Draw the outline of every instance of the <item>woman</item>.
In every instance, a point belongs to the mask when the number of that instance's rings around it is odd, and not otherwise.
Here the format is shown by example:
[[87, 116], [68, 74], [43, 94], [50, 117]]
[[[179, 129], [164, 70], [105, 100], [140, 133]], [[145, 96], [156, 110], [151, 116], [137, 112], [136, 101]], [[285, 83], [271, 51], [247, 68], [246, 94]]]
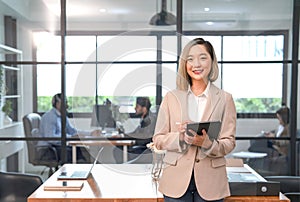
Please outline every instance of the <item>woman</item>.
[[[267, 137], [289, 137], [289, 108], [285, 106], [282, 106], [281, 108], [276, 111], [276, 116], [279, 122], [278, 128], [276, 134], [273, 132], [266, 132], [263, 134]], [[287, 140], [271, 140], [268, 145], [275, 149], [281, 155], [287, 156], [288, 154], [289, 141]]]
[[[153, 139], [154, 144], [158, 149], [167, 150], [164, 160], [165, 166], [163, 173], [159, 181], [159, 191], [164, 194], [164, 201], [184, 201], [188, 202], [195, 201], [221, 201], [230, 194], [226, 170], [226, 161], [224, 157], [234, 149], [235, 145], [236, 121], [236, 111], [232, 96], [228, 93], [216, 87], [213, 83], [218, 77], [218, 68], [216, 56], [211, 43], [201, 38], [196, 38], [188, 43], [183, 50], [180, 58], [177, 79], [177, 89], [166, 94], [161, 104], [157, 120], [155, 132]], [[194, 136], [188, 136], [185, 129], [188, 122], [203, 122], [206, 121], [221, 121], [222, 124], [218, 140], [210, 140], [208, 135], [205, 130], [202, 130], [203, 136], [197, 135], [195, 131], [190, 131]]]

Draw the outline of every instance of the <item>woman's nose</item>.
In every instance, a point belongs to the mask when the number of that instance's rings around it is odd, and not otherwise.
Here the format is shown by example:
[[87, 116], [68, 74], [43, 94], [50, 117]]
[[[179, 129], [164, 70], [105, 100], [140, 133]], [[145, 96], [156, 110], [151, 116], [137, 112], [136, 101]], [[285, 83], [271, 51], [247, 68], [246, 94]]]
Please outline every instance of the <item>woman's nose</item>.
[[200, 62], [198, 58], [197, 58], [193, 60], [192, 65], [194, 67], [198, 67], [200, 64]]

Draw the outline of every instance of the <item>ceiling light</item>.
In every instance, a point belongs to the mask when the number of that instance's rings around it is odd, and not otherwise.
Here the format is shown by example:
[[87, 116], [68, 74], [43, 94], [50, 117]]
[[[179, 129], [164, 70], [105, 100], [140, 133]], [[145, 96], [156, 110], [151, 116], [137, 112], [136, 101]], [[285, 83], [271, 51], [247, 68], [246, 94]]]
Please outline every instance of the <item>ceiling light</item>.
[[206, 22], [206, 24], [210, 26], [214, 24], [214, 22], [210, 21]]
[[102, 8], [100, 9], [99, 10], [100, 13], [105, 13], [106, 11], [106, 9], [104, 8]]
[[176, 23], [176, 17], [171, 13], [167, 11], [167, 9], [166, 0], [162, 0], [161, 11], [153, 16], [150, 20], [149, 24], [151, 25], [164, 26], [171, 25], [175, 25]]

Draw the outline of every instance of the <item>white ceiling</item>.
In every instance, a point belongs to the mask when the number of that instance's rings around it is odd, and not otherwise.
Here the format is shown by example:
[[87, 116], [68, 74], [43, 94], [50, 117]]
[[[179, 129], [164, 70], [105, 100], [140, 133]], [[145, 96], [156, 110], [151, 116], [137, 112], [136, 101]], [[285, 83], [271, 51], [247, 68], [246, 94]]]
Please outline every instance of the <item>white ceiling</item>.
[[[239, 26], [248, 26], [255, 21], [264, 23], [271, 22], [275, 25], [281, 27], [277, 24], [281, 24], [291, 21], [293, 8], [292, 0], [183, 0], [183, 20], [184, 26], [198, 28], [203, 28], [204, 25], [208, 27], [205, 23], [210, 21], [216, 23], [207, 29], [230, 28], [235, 28]], [[88, 26], [92, 26], [93, 29], [97, 28], [101, 29], [109, 29], [113, 27], [124, 28], [137, 27], [141, 28], [152, 27], [148, 24], [150, 19], [155, 13], [161, 9], [161, 0], [67, 0], [67, 23], [72, 27], [80, 29], [80, 27], [83, 29]], [[33, 27], [38, 27], [43, 28], [43, 26], [49, 27], [51, 23], [59, 22], [60, 6], [60, 0], [0, 0], [0, 12], [16, 17], [20, 20], [28, 23]], [[176, 15], [176, 0], [167, 0], [167, 10]], [[107, 12], [100, 12], [100, 9], [105, 9]], [[205, 11], [204, 8], [209, 8], [209, 11]]]

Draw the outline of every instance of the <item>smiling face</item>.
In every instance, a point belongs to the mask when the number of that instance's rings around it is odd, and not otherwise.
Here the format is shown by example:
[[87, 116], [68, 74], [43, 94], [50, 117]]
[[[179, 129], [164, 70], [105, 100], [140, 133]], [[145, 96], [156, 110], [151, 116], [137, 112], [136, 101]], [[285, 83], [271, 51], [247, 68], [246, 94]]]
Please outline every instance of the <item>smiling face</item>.
[[196, 45], [192, 46], [189, 52], [186, 63], [187, 72], [191, 79], [193, 85], [196, 82], [205, 82], [207, 85], [209, 73], [211, 72], [212, 64], [212, 60], [210, 55], [206, 49], [204, 45]]

